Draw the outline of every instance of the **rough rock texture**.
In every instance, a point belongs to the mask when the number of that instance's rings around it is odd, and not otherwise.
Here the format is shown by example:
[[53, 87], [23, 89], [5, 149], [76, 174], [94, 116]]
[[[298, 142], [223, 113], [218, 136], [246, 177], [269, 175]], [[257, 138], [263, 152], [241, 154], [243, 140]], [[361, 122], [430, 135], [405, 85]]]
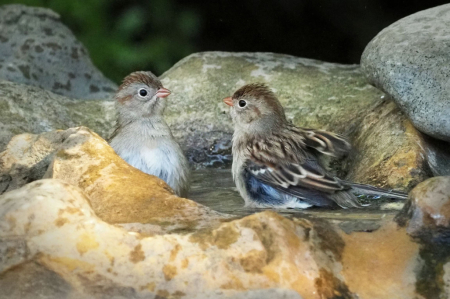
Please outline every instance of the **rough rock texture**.
[[[264, 212], [222, 224], [218, 227], [186, 234], [180, 233], [144, 236], [101, 221], [91, 208], [88, 197], [78, 188], [58, 180], [40, 180], [0, 196], [0, 285], [6, 280], [10, 282], [22, 272], [31, 271], [42, 274], [41, 285], [47, 293], [78, 292], [87, 297], [98, 298], [109, 298], [115, 295], [132, 298], [176, 298], [215, 298], [215, 294], [223, 296], [218, 298], [255, 298], [259, 291], [260, 298], [270, 298], [263, 289], [269, 289], [270, 294], [291, 289], [305, 298], [419, 298], [416, 291], [422, 271], [426, 268], [418, 243], [413, 242], [404, 229], [389, 220], [385, 221], [380, 228], [370, 233], [364, 232], [344, 233], [324, 220], [300, 219], [289, 220], [273, 212]], [[443, 280], [444, 271], [429, 273], [435, 283]], [[51, 290], [44, 277], [54, 277], [55, 283]], [[254, 297], [235, 293], [250, 290], [260, 290], [253, 293]], [[284, 298], [299, 298], [286, 291]], [[424, 298], [438, 298], [425, 293], [421, 293]], [[18, 293], [17, 289], [5, 288], [10, 292]], [[26, 290], [26, 285], [17, 288]]]
[[84, 127], [47, 133], [38, 136], [29, 134], [19, 135], [14, 138], [6, 151], [0, 155], [0, 186], [7, 191], [20, 187], [31, 180], [39, 179], [43, 177], [59, 179], [81, 188], [87, 195], [94, 211], [102, 219], [110, 223], [125, 223], [128, 229], [145, 232], [160, 232], [162, 227], [166, 230], [198, 228], [207, 225], [211, 226], [218, 221], [220, 215], [201, 205], [190, 200], [177, 197], [166, 183], [158, 178], [144, 173], [131, 166], [119, 157], [107, 143], [96, 134]]
[[450, 104], [449, 100], [450, 70], [450, 53], [449, 49], [450, 35], [450, 5], [447, 4], [416, 13], [400, 20], [381, 31], [367, 46], [362, 56], [361, 63], [363, 69], [370, 82], [391, 95], [402, 110], [419, 130], [436, 138], [450, 141]]
[[77, 129], [69, 129], [65, 131], [56, 131], [44, 133], [39, 135], [27, 134], [21, 134], [14, 137], [8, 145], [5, 151], [0, 154], [0, 194], [19, 188], [28, 183], [42, 178], [47, 170], [53, 158], [54, 153], [67, 138], [70, 135], [76, 133]]
[[230, 133], [233, 129], [227, 106], [221, 101], [224, 97], [229, 96], [238, 88], [248, 83], [257, 82], [264, 82], [270, 85], [277, 94], [285, 108], [287, 117], [296, 124], [327, 129], [332, 129], [343, 132], [348, 129], [349, 119], [359, 118], [362, 110], [369, 110], [374, 107], [381, 101], [382, 93], [368, 84], [357, 65], [344, 65], [328, 63], [285, 55], [269, 53], [246, 53], [206, 52], [189, 55], [161, 76], [163, 84], [172, 91], [166, 113], [166, 118], [170, 124], [175, 136], [186, 142], [186, 138], [191, 134], [200, 136], [204, 132], [216, 131]]
[[[190, 55], [181, 61], [162, 76], [162, 83], [174, 93], [170, 96], [166, 117], [176, 137], [191, 154], [190, 158], [194, 162], [214, 161], [215, 165], [227, 165], [231, 148], [230, 140], [233, 129], [227, 106], [222, 102], [223, 98], [230, 95], [238, 88], [245, 84], [253, 82], [265, 82], [274, 90], [285, 108], [287, 117], [296, 125], [329, 130], [347, 135], [355, 146], [355, 150], [344, 169], [338, 165], [342, 177], [349, 171], [348, 179], [390, 188], [408, 189], [429, 176], [426, 158], [423, 147], [417, 142], [421, 137], [399, 110], [377, 89], [369, 85], [357, 65], [341, 65], [283, 55], [268, 53], [241, 53], [207, 52]], [[203, 154], [199, 149], [203, 148]]]
[[59, 15], [49, 9], [33, 7], [29, 7], [22, 5], [5, 5], [0, 7], [0, 78], [15, 82], [41, 87], [59, 94], [75, 98], [90, 99], [101, 99], [110, 97], [117, 87], [114, 83], [102, 75], [100, 71], [93, 65], [85, 48], [75, 37], [72, 33], [60, 20]]
[[349, 156], [346, 167], [348, 180], [356, 182], [362, 182], [387, 188], [410, 189], [430, 176], [427, 161], [427, 154], [435, 154], [436, 150], [429, 148], [422, 137], [421, 133], [416, 130], [409, 121], [393, 102], [384, 102], [367, 113], [358, 125], [357, 129], [352, 134], [352, 143], [354, 150]]
[[414, 236], [423, 237], [430, 237], [431, 234], [433, 238], [443, 237], [450, 243], [450, 176], [445, 177], [434, 177], [423, 182], [418, 185], [411, 191], [410, 196], [411, 201], [404, 209], [408, 219], [408, 233]]
[[82, 101], [84, 100], [76, 100], [55, 94], [51, 92], [36, 87], [4, 81], [0, 81], [0, 152], [3, 151], [6, 145], [14, 135], [22, 133], [40, 133], [58, 129], [65, 129], [82, 125], [87, 126], [105, 138], [107, 138], [112, 130], [115, 122], [115, 112], [114, 103], [110, 101], [96, 100]]

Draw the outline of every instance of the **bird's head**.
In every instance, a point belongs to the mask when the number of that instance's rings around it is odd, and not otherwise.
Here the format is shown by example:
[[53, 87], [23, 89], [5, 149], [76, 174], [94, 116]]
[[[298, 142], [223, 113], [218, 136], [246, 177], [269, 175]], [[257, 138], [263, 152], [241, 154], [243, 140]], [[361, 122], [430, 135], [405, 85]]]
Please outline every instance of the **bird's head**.
[[258, 83], [246, 85], [237, 90], [231, 97], [227, 97], [223, 101], [231, 107], [230, 112], [232, 118], [235, 125], [235, 129], [250, 134], [268, 133], [280, 128], [286, 123], [286, 120], [283, 107], [274, 94], [266, 85]]
[[156, 76], [150, 72], [138, 71], [140, 72], [133, 72], [124, 79], [115, 96], [116, 101], [120, 115], [123, 120], [129, 120], [131, 121], [143, 118], [161, 117], [166, 106], [165, 99], [171, 92], [167, 89], [163, 88], [162, 84]]

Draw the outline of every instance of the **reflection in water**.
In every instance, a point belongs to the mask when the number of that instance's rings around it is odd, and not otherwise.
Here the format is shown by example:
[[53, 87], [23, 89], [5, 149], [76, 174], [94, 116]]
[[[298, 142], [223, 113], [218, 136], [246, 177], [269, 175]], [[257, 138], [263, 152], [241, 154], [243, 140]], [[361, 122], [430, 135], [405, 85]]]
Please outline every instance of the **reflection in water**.
[[[244, 201], [240, 196], [233, 182], [230, 169], [203, 169], [193, 171], [192, 185], [189, 198], [199, 203], [209, 207], [217, 211], [238, 216], [244, 216], [265, 210], [267, 209], [249, 208], [244, 207]], [[371, 205], [362, 209], [346, 209], [348, 210], [338, 209], [334, 210], [315, 208], [304, 210], [282, 209], [275, 210], [284, 216], [301, 218], [307, 216], [315, 218], [323, 218], [339, 220], [379, 220], [389, 216], [392, 218], [402, 206], [402, 204], [392, 205], [390, 200], [378, 196], [367, 199], [365, 196], [363, 200], [371, 202]]]

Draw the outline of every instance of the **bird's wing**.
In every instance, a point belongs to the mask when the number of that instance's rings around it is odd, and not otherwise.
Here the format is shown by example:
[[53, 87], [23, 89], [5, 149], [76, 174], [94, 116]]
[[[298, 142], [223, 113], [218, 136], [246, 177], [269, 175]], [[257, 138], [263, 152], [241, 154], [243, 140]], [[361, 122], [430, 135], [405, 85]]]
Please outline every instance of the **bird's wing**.
[[308, 196], [320, 197], [325, 201], [333, 201], [343, 207], [351, 207], [358, 206], [357, 199], [351, 195], [342, 197], [339, 192], [348, 189], [348, 186], [344, 184], [338, 179], [332, 176], [319, 164], [314, 156], [308, 153], [304, 140], [293, 138], [283, 138], [276, 137], [263, 140], [253, 140], [246, 146], [249, 153], [249, 159], [246, 164], [246, 170], [255, 178], [285, 193], [308, 200]]
[[306, 146], [312, 148], [320, 153], [327, 155], [336, 157], [340, 157], [346, 154], [350, 151], [351, 147], [350, 143], [341, 135], [329, 132], [323, 130], [307, 129], [290, 126], [289, 125], [288, 130], [299, 137], [303, 139]]

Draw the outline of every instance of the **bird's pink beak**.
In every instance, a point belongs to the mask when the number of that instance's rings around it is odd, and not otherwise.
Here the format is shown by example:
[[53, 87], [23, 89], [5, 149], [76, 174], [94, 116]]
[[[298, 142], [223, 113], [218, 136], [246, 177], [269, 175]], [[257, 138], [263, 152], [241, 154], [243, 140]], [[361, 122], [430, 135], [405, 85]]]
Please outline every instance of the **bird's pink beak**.
[[156, 97], [160, 98], [164, 98], [170, 95], [171, 93], [168, 89], [164, 88], [160, 88], [160, 90], [159, 88], [156, 94]]
[[233, 106], [233, 102], [232, 97], [226, 97], [228, 98], [224, 98], [223, 101], [223, 102], [229, 106]]

